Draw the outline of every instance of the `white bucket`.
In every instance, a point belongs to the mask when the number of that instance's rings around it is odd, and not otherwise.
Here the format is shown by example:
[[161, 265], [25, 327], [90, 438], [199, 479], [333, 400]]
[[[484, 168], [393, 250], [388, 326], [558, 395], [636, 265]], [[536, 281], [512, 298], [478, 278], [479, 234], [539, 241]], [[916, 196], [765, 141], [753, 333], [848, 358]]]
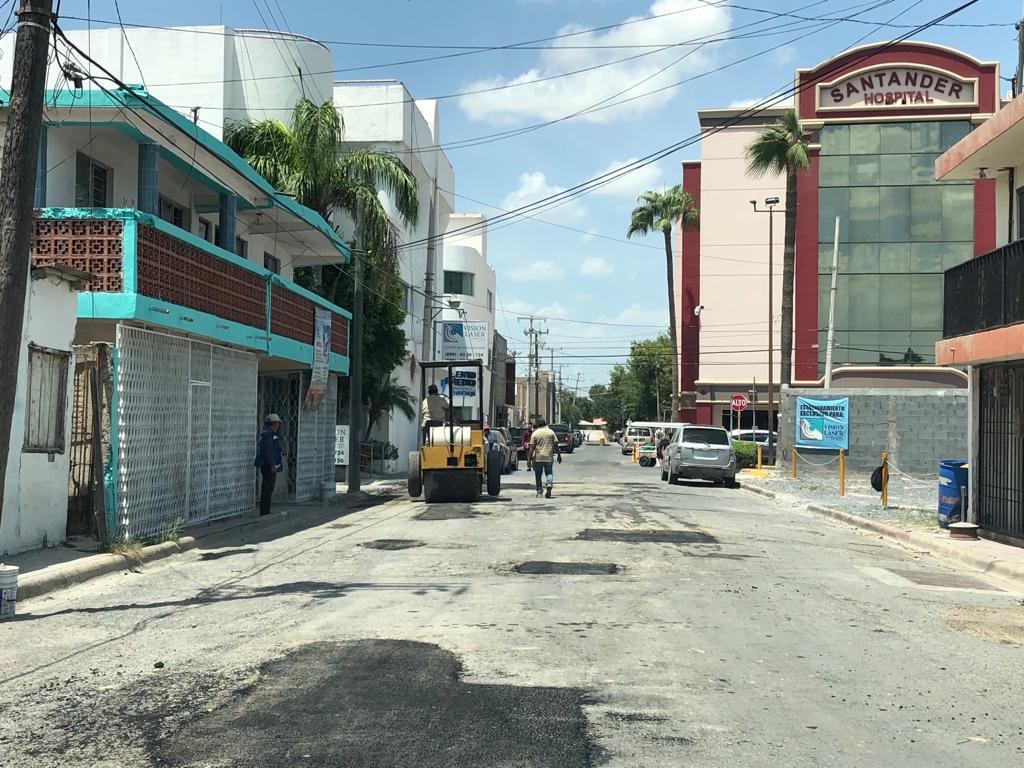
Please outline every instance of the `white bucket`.
[[11, 618], [15, 615], [17, 590], [17, 582], [19, 570], [17, 566], [0, 566], [0, 621]]
[[333, 500], [337, 494], [337, 489], [336, 482], [332, 480], [333, 481], [325, 481], [320, 484], [320, 496], [322, 500], [327, 501]]

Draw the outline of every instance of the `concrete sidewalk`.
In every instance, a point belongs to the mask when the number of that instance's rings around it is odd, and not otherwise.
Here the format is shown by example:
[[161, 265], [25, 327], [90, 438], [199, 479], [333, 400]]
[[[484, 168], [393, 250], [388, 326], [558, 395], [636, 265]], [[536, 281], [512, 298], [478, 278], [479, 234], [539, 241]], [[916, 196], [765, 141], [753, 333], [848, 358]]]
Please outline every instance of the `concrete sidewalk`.
[[1024, 547], [1010, 546], [985, 539], [963, 540], [950, 539], [948, 532], [934, 524], [927, 527], [917, 515], [909, 517], [896, 515], [889, 519], [876, 519], [852, 512], [838, 509], [829, 503], [803, 494], [786, 493], [766, 487], [765, 479], [744, 475], [740, 481], [741, 488], [784, 503], [804, 507], [810, 511], [863, 530], [878, 534], [891, 541], [923, 553], [953, 561], [964, 567], [1006, 580], [1024, 589]]
[[242, 529], [249, 531], [262, 530], [274, 535], [321, 523], [327, 518], [347, 514], [385, 501], [399, 489], [395, 480], [380, 480], [362, 484], [363, 491], [355, 497], [345, 496], [343, 486], [339, 483], [339, 493], [332, 501], [313, 501], [289, 504], [275, 504], [272, 513], [265, 517], [252, 516], [231, 519], [187, 529], [177, 540], [142, 547], [136, 555], [113, 554], [99, 551], [99, 544], [94, 539], [73, 539], [69, 545], [31, 551], [3, 559], [4, 564], [19, 566], [18, 600], [34, 598], [117, 571], [136, 570], [147, 564], [202, 546], [202, 542]]

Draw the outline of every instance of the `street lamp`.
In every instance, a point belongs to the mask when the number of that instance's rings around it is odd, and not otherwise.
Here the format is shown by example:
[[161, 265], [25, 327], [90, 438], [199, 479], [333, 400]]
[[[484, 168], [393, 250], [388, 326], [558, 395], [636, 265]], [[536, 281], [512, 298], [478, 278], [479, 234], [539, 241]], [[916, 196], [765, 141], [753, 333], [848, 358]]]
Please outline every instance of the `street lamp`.
[[[765, 198], [764, 204], [766, 208], [758, 208], [757, 200], [749, 200], [755, 213], [768, 213], [769, 217], [768, 270], [768, 399], [767, 407], [768, 415], [768, 443], [770, 456], [774, 456], [772, 435], [774, 426], [773, 409], [774, 405], [773, 394], [774, 381], [773, 360], [774, 345], [773, 332], [773, 284], [774, 280], [773, 257], [773, 219], [774, 209], [780, 202], [780, 198], [775, 196]], [[756, 437], [756, 423], [755, 426], [755, 439]]]

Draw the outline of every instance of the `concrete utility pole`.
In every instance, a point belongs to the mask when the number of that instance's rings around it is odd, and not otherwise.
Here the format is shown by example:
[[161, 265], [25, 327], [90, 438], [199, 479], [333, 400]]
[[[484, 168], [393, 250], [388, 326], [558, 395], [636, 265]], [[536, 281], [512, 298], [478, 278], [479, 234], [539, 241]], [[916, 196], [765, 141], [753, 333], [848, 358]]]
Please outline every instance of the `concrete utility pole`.
[[[351, 328], [351, 337], [349, 341], [350, 365], [349, 377], [350, 387], [349, 407], [348, 464], [348, 493], [353, 494], [361, 491], [361, 460], [362, 402], [362, 384], [363, 282], [363, 268], [364, 254], [353, 248], [352, 255], [354, 261], [353, 302]], [[357, 225], [357, 244], [359, 242]]]
[[1014, 97], [1020, 94], [1024, 88], [1024, 83], [1022, 83], [1022, 77], [1024, 77], [1024, 18], [1016, 24], [1018, 43], [1018, 62], [1012, 84], [1012, 93]]
[[436, 169], [435, 176], [432, 182], [432, 187], [429, 210], [426, 267], [424, 286], [424, 307], [422, 327], [422, 354], [424, 360], [434, 360], [434, 338], [432, 316], [431, 309], [433, 305], [434, 293], [434, 281], [436, 265], [436, 224], [437, 192]]
[[[548, 331], [541, 331], [534, 327], [535, 316], [520, 316], [518, 320], [529, 320], [529, 328], [524, 330], [524, 335], [528, 336], [529, 341], [528, 352], [528, 375], [527, 402], [527, 411], [529, 411], [530, 391], [531, 385], [533, 392], [533, 412], [528, 414], [528, 419], [530, 423], [540, 414], [539, 403], [539, 394], [540, 384], [539, 380], [540, 364], [540, 336], [548, 333]], [[528, 381], [532, 376], [532, 384]]]
[[0, 168], [0, 327], [3, 331], [0, 335], [0, 516], [2, 516], [3, 498], [20, 356], [30, 260], [34, 192], [36, 180], [49, 40], [52, 29], [52, 0], [20, 0], [17, 16], [19, 21], [15, 47], [7, 125]]

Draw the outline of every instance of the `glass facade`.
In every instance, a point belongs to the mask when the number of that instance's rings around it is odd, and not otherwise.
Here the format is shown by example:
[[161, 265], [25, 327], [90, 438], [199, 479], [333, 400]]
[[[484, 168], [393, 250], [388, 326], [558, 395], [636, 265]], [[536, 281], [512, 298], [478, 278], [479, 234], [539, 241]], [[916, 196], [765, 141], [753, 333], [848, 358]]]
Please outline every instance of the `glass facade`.
[[934, 344], [942, 335], [943, 271], [973, 257], [973, 182], [935, 182], [934, 159], [970, 131], [968, 121], [929, 121], [922, 122], [827, 125], [820, 131], [818, 306], [819, 373], [824, 373], [835, 216], [841, 217], [835, 321], [834, 364], [934, 364]]

